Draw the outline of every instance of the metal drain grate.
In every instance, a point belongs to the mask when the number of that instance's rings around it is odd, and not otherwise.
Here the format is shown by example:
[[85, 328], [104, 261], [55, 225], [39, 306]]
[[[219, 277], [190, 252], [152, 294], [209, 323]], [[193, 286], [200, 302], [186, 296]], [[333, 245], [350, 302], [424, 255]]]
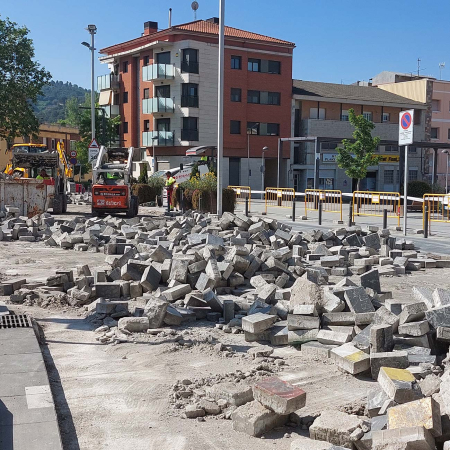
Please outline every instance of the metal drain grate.
[[30, 318], [26, 315], [5, 315], [0, 317], [0, 329], [13, 328], [24, 328], [33, 327]]

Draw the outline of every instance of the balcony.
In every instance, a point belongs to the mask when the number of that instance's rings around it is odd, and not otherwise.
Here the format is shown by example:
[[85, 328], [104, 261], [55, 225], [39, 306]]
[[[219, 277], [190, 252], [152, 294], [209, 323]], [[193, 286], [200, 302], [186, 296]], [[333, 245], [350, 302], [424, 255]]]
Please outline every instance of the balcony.
[[120, 76], [112, 73], [110, 74], [99, 76], [97, 78], [97, 87], [99, 91], [106, 90], [114, 89], [119, 89], [120, 80]]
[[174, 146], [174, 140], [175, 135], [174, 131], [155, 131], [151, 132], [143, 132], [142, 137], [142, 145], [145, 147], [152, 147], [153, 145], [158, 146]]
[[118, 116], [120, 112], [119, 111], [119, 105], [108, 105], [106, 106], [102, 106], [102, 107], [105, 112], [105, 116], [108, 118], [110, 118]]
[[144, 66], [142, 70], [143, 76], [143, 81], [149, 81], [167, 79], [174, 79], [175, 75], [175, 68], [174, 64], [154, 64], [152, 65]]
[[175, 105], [174, 98], [170, 98], [154, 97], [156, 98], [143, 99], [142, 106], [142, 110], [143, 114], [164, 113], [174, 113], [175, 109]]
[[199, 100], [198, 96], [182, 96], [181, 99], [181, 107], [189, 107], [198, 108], [199, 106]]
[[184, 141], [199, 141], [199, 130], [183, 129], [181, 131], [181, 140]]
[[199, 62], [195, 61], [182, 61], [181, 66], [181, 72], [184, 73], [188, 73], [199, 74]]

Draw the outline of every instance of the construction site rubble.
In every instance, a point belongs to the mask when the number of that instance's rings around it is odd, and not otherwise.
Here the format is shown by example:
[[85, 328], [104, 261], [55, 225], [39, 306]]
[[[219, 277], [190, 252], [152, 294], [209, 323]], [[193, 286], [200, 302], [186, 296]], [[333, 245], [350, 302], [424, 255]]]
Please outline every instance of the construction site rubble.
[[[56, 304], [79, 308], [95, 328], [94, 337], [99, 343], [115, 345], [133, 340], [133, 333], [144, 333], [153, 339], [168, 340], [178, 347], [204, 345], [226, 357], [233, 357], [234, 351], [206, 334], [198, 341], [190, 339], [189, 329], [201, 323], [220, 333], [240, 334], [246, 343], [258, 342], [243, 355], [249, 370], [196, 380], [181, 380], [172, 387], [170, 401], [175, 411], [187, 419], [205, 420], [208, 416], [232, 420], [235, 431], [258, 437], [279, 426], [300, 427], [310, 436], [293, 440], [290, 450], [325, 449], [435, 449], [450, 439], [450, 375], [448, 354], [450, 339], [450, 291], [415, 286], [409, 298], [395, 298], [391, 291], [383, 291], [383, 277], [399, 277], [416, 271], [450, 267], [450, 259], [421, 254], [410, 240], [392, 237], [389, 231], [375, 227], [343, 227], [332, 230], [293, 231], [291, 227], [273, 219], [226, 213], [221, 218], [190, 212], [178, 217], [149, 217], [126, 219], [110, 216], [57, 221], [49, 213], [25, 219], [8, 212], [2, 220], [0, 240], [43, 241], [46, 246], [78, 251], [103, 252], [109, 269], [101, 270], [82, 264], [71, 270], [58, 270], [41, 283], [27, 283], [24, 278], [0, 282], [0, 295], [8, 295], [11, 303], [47, 306]], [[302, 410], [309, 401], [308, 392], [283, 379], [283, 368], [290, 362], [273, 356], [274, 347], [289, 345], [300, 348], [303, 355], [311, 355], [335, 365], [344, 373], [373, 380], [373, 388], [368, 392], [364, 415], [325, 409], [320, 415], [303, 420]]]

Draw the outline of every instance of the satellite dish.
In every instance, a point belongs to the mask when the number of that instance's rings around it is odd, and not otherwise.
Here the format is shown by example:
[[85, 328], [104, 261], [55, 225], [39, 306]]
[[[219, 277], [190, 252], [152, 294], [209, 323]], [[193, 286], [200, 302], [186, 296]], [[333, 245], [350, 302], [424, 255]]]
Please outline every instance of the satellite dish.
[[197, 18], [196, 10], [197, 11], [199, 7], [199, 5], [197, 1], [193, 1], [191, 5], [191, 7], [194, 12], [194, 20], [198, 19]]

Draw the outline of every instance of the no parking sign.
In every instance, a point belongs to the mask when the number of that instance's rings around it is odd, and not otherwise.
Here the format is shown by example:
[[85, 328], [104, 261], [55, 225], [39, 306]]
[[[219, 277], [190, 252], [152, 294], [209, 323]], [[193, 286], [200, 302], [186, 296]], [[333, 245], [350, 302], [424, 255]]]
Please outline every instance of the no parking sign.
[[414, 114], [414, 110], [404, 111], [400, 112], [399, 121], [399, 145], [402, 146], [413, 144], [413, 130]]

